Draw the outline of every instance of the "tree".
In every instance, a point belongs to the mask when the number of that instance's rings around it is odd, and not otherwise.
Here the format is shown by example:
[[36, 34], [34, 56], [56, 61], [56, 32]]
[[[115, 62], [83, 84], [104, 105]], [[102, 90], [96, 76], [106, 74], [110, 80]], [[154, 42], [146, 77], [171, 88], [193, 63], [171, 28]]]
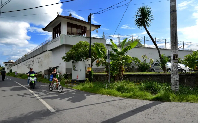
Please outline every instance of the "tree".
[[[83, 61], [87, 59], [89, 55], [89, 43], [86, 41], [81, 41], [75, 45], [73, 45], [72, 49], [66, 53], [65, 53], [66, 55], [61, 58], [66, 62], [72, 61], [75, 62], [79, 61]], [[104, 53], [104, 54], [106, 53], [106, 49], [103, 43], [99, 43], [95, 42], [91, 47], [91, 56], [92, 54], [91, 58], [92, 56], [91, 60], [92, 64], [96, 59], [97, 61], [98, 57], [95, 50], [95, 46], [99, 47], [100, 51]]]
[[143, 45], [141, 43], [140, 39], [136, 39], [132, 40], [130, 39], [126, 42], [125, 46], [131, 45], [129, 44], [135, 41], [139, 42], [138, 43], [136, 47], [142, 47]]
[[190, 68], [193, 68], [191, 69], [196, 70], [196, 65], [198, 68], [198, 50], [196, 51], [194, 51], [190, 54], [186, 55], [183, 61], [183, 65], [184, 64]]
[[[115, 80], [121, 80], [123, 79], [124, 65], [127, 63], [131, 63], [133, 58], [128, 55], [126, 55], [127, 52], [133, 48], [139, 43], [136, 41], [133, 42], [129, 45], [125, 47], [126, 41], [127, 43], [127, 38], [123, 40], [120, 47], [122, 48], [118, 48], [118, 47], [112, 40], [111, 38], [110, 40], [112, 44], [111, 49], [112, 47], [112, 51], [110, 53], [110, 60], [111, 60], [110, 64], [111, 76], [115, 77]], [[101, 52], [97, 46], [95, 48], [98, 55], [99, 59], [97, 63], [97, 66], [100, 66], [102, 63], [102, 65], [106, 65], [106, 70], [108, 74], [108, 63], [106, 63], [106, 56]]]
[[[153, 19], [153, 15], [151, 13], [151, 8], [143, 6], [139, 8], [136, 15], [136, 19], [135, 22], [138, 28], [144, 28], [152, 41], [156, 48], [158, 52], [161, 64], [163, 62], [160, 51], [155, 41], [154, 40], [154, 39], [151, 35], [147, 28], [148, 27], [150, 26], [150, 23]], [[164, 66], [166, 65], [162, 66], [163, 71], [166, 72], [166, 67]]]

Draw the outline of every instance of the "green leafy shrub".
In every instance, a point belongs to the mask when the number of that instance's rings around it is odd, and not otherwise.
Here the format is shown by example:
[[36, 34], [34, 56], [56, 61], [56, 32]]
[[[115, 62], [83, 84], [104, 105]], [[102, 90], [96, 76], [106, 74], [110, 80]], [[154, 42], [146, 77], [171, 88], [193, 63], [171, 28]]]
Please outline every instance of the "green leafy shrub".
[[142, 62], [138, 64], [138, 67], [139, 71], [143, 72], [147, 72], [149, 70], [150, 66], [149, 64], [145, 62]]
[[192, 70], [197, 70], [198, 68], [198, 50], [196, 51], [194, 51], [190, 54], [186, 55], [183, 61], [183, 65], [184, 64], [190, 68], [194, 69]]

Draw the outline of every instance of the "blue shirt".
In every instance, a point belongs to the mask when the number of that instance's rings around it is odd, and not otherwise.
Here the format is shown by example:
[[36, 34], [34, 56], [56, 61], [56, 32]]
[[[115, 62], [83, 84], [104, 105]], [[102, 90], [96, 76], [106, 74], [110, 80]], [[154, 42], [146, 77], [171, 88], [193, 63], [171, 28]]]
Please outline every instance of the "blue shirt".
[[30, 77], [30, 74], [37, 74], [33, 71], [29, 71], [28, 73]]

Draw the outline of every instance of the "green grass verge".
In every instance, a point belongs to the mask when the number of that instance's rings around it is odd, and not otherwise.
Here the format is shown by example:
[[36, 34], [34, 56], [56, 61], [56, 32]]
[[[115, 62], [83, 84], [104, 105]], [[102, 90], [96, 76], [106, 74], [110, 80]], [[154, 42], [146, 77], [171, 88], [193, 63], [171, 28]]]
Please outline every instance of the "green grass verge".
[[136, 99], [149, 100], [154, 101], [173, 102], [187, 102], [198, 103], [198, 89], [196, 88], [192, 88], [180, 86], [180, 88], [179, 92], [175, 93], [171, 91], [171, 89], [170, 85], [166, 84], [167, 83], [163, 84], [155, 82], [146, 82], [136, 83], [124, 81], [120, 82], [118, 82], [107, 84], [107, 89], [106, 87], [106, 83], [102, 82], [95, 82], [89, 83], [91, 82], [82, 83], [74, 87], [73, 88], [73, 89], [77, 89], [83, 91], [99, 94], [106, 95], [121, 97]]
[[[192, 88], [180, 86], [179, 92], [175, 93], [171, 91], [171, 87], [170, 85], [165, 83], [163, 84], [155, 82], [144, 82], [136, 83], [125, 81], [110, 83], [110, 84], [103, 82], [91, 82], [93, 83], [88, 82], [82, 83], [73, 87], [66, 85], [65, 84], [65, 80], [61, 79], [61, 85], [68, 88], [71, 87], [71, 88], [79, 90], [98, 94], [114, 96], [118, 97], [122, 97], [135, 99], [150, 100], [155, 101], [174, 102], [185, 102], [198, 103], [198, 88]], [[23, 74], [19, 74], [15, 75], [14, 73], [8, 73], [7, 76], [11, 76], [23, 79], [27, 79], [28, 77], [27, 75]], [[37, 81], [39, 82], [46, 83], [50, 83], [50, 81], [44, 78], [40, 75], [37, 76]]]
[[[157, 72], [126, 72], [123, 74], [161, 74], [165, 72], [159, 72], [161, 73]], [[108, 74], [106, 73], [93, 73], [96, 74]], [[164, 73], [167, 74], [171, 74], [169, 73]]]

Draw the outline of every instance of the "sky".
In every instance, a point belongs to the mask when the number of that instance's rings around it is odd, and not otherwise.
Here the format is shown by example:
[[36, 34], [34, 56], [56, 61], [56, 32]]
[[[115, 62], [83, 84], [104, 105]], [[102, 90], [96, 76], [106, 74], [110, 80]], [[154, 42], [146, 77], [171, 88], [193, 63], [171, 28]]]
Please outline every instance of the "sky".
[[[137, 11], [139, 7], [146, 6], [150, 7], [152, 11], [153, 19], [148, 29], [153, 37], [156, 38], [157, 43], [160, 48], [164, 48], [165, 44], [164, 40], [166, 39], [167, 44], [166, 46], [169, 50], [170, 46], [170, 0], [135, 0], [129, 1], [131, 0], [69, 0], [69, 2], [65, 2], [61, 0], [12, 0], [1, 8], [1, 12], [5, 12], [0, 14], [0, 64], [3, 65], [3, 62], [7, 62], [9, 60], [16, 60], [36, 47], [47, 40], [51, 40], [51, 33], [42, 30], [45, 26], [57, 16], [57, 13], [64, 16], [68, 16], [70, 12], [73, 17], [86, 21], [88, 21], [88, 15], [91, 13], [96, 13], [105, 9], [105, 12], [98, 14], [93, 14], [92, 19], [92, 24], [101, 25], [99, 29], [92, 32], [92, 37], [102, 37], [104, 32], [107, 43], [111, 43], [108, 41], [112, 38], [115, 43], [118, 43], [118, 40], [122, 41], [124, 38], [135, 39], [140, 39], [142, 44], [144, 44], [144, 35], [146, 40], [145, 46], [148, 47], [154, 47], [154, 46], [146, 32], [144, 28], [138, 28], [135, 24], [135, 16]], [[183, 40], [185, 44], [185, 50], [198, 50], [198, 27], [197, 23], [199, 23], [198, 16], [198, 0], [177, 0], [177, 26], [179, 46], [180, 50], [182, 49]], [[9, 0], [2, 0], [3, 4]], [[63, 2], [63, 4], [54, 4], [58, 2]], [[111, 6], [113, 6], [110, 10], [106, 9]], [[23, 9], [29, 9], [24, 11]], [[23, 11], [15, 11], [17, 10], [21, 10]], [[50, 5], [46, 6], [43, 5]], [[41, 7], [38, 6], [45, 6]], [[27, 8], [34, 8], [30, 9]], [[8, 12], [13, 11], [15, 12]]]

